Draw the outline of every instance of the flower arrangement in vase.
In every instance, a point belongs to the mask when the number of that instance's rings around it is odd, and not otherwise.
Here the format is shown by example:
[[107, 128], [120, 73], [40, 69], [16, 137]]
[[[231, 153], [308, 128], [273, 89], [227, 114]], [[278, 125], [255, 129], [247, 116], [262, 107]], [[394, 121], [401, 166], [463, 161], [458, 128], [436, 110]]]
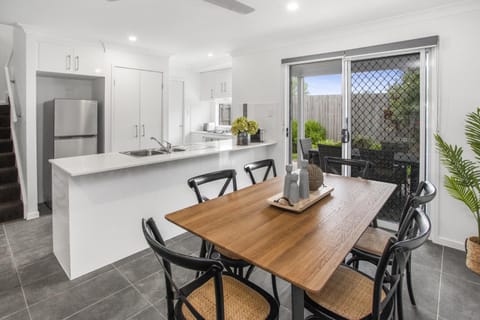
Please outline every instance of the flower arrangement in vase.
[[231, 129], [233, 135], [237, 135], [237, 145], [248, 145], [249, 139], [249, 135], [254, 134], [258, 131], [258, 123], [253, 120], [249, 120], [245, 117], [238, 117], [233, 121]]

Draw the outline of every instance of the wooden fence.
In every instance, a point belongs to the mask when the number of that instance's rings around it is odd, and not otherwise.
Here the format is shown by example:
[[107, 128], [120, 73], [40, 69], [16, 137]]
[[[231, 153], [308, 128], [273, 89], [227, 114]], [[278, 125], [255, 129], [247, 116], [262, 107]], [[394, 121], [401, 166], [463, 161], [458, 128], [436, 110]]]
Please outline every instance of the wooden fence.
[[[338, 141], [341, 140], [342, 118], [342, 96], [338, 95], [306, 95], [304, 99], [304, 119], [308, 120], [311, 119], [318, 121], [327, 131], [326, 138]], [[298, 111], [298, 100], [293, 100], [294, 119]]]

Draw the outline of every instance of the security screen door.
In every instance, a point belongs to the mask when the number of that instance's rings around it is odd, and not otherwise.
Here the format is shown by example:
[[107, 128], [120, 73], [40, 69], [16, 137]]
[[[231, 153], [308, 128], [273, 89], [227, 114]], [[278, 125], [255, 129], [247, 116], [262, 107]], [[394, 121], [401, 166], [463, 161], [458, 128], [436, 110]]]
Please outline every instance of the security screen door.
[[[367, 58], [347, 58], [297, 64], [290, 66], [290, 82], [291, 156], [292, 162], [301, 157], [299, 139], [306, 137], [312, 140], [312, 149], [318, 149], [318, 162], [324, 170], [323, 156], [332, 156], [367, 160], [371, 165], [367, 179], [396, 183], [397, 189], [380, 213], [379, 218], [394, 223], [399, 221], [401, 209], [408, 193], [416, 189], [423, 166], [421, 165], [423, 156], [422, 147], [424, 139], [422, 135], [424, 107], [421, 102], [424, 96], [425, 84], [422, 52]], [[355, 173], [344, 167], [343, 174], [355, 176]]]
[[408, 193], [415, 191], [418, 185], [420, 172], [421, 110], [420, 106], [421, 96], [421, 53], [408, 54], [357, 60], [350, 61], [349, 88], [348, 123], [350, 134], [350, 142], [347, 152], [353, 159], [365, 159], [373, 165], [368, 174], [368, 179], [393, 183], [397, 185], [397, 189], [383, 208], [379, 215], [380, 219], [395, 222], [399, 221], [401, 209]]

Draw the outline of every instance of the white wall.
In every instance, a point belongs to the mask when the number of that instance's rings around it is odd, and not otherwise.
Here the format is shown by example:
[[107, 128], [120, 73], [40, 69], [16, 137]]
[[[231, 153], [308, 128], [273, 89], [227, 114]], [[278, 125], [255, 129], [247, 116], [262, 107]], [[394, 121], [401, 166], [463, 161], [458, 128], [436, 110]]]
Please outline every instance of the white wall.
[[[438, 128], [441, 135], [448, 141], [466, 147], [463, 131], [465, 114], [474, 110], [480, 106], [480, 96], [478, 92], [480, 64], [478, 57], [480, 50], [480, 43], [477, 39], [480, 28], [480, 4], [471, 2], [418, 14], [393, 18], [362, 25], [334, 30], [322, 33], [311, 30], [306, 36], [308, 40], [272, 50], [267, 50], [255, 53], [233, 53], [233, 104], [236, 116], [240, 114], [242, 103], [265, 105], [274, 104], [278, 107], [274, 113], [282, 116], [279, 123], [283, 123], [285, 109], [284, 102], [284, 74], [280, 60], [286, 58], [362, 47], [435, 35], [439, 35], [440, 39], [438, 60], [439, 78]], [[449, 196], [443, 186], [443, 179], [439, 180], [440, 176], [438, 172], [432, 172], [429, 178], [440, 188], [436, 202], [432, 206], [432, 217], [434, 224], [432, 239], [437, 242], [461, 249], [467, 236], [476, 234], [476, 224], [468, 210], [460, 203]], [[267, 135], [275, 137], [279, 141], [284, 139], [283, 129], [279, 126]], [[281, 147], [276, 156], [276, 160], [281, 164], [286, 151]], [[260, 124], [274, 120], [266, 118], [260, 120]], [[442, 167], [441, 176], [446, 172]], [[283, 173], [283, 168], [279, 168], [279, 172]], [[439, 163], [432, 163], [433, 167]]]
[[191, 142], [190, 132], [192, 131], [201, 130], [202, 123], [214, 121], [214, 117], [212, 114], [213, 107], [211, 102], [200, 100], [200, 73], [182, 64], [178, 64], [172, 58], [170, 61], [170, 79], [183, 80], [185, 84], [185, 121], [186, 143]]
[[3, 68], [7, 62], [10, 56], [13, 46], [13, 27], [6, 25], [0, 24], [0, 65], [1, 69], [0, 80], [0, 103], [6, 103], [6, 95], [7, 89], [3, 72]]

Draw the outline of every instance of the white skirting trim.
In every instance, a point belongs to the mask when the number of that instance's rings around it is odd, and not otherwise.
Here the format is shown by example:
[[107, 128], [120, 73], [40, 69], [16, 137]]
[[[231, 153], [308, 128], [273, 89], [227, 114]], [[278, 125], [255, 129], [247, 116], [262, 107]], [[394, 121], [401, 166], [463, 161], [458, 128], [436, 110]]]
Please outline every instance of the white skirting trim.
[[442, 237], [438, 237], [438, 241], [434, 241], [435, 243], [458, 250], [465, 251], [465, 244], [464, 242], [460, 242], [456, 240], [453, 240], [448, 238]]
[[25, 219], [28, 220], [39, 218], [39, 211], [30, 211], [32, 212], [27, 212], [25, 216]]

